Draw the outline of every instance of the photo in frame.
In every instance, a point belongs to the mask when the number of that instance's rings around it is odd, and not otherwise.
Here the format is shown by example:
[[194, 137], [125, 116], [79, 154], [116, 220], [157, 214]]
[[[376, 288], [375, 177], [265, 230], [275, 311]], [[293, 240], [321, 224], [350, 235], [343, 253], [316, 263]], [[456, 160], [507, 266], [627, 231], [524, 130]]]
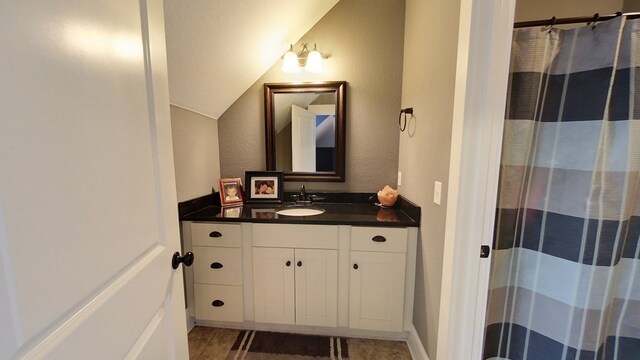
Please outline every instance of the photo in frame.
[[220, 178], [219, 181], [219, 189], [221, 204], [223, 206], [235, 206], [243, 204], [243, 195], [242, 180], [239, 178]]
[[245, 176], [246, 191], [245, 198], [247, 203], [282, 203], [283, 199], [283, 172], [279, 171], [246, 171]]

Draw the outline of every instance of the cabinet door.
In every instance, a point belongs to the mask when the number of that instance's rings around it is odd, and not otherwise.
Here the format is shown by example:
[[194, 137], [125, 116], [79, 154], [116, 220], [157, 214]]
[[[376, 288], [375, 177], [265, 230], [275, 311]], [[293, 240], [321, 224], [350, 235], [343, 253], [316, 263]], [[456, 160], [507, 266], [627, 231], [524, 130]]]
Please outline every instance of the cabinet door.
[[288, 324], [295, 324], [294, 289], [294, 250], [286, 248], [259, 248], [255, 247], [253, 253], [254, 295], [255, 317], [255, 322], [262, 322]]
[[296, 324], [304, 325], [337, 326], [337, 250], [303, 249], [295, 249], [296, 268], [295, 273], [296, 315]]
[[394, 253], [351, 251], [349, 323], [349, 328], [395, 331], [402, 331], [405, 279], [405, 253]]

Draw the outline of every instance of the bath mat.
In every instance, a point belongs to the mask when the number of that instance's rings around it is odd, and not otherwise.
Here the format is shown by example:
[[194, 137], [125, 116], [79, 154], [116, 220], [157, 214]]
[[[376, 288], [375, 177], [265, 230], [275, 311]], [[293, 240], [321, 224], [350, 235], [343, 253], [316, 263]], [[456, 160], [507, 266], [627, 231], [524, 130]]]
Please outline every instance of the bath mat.
[[347, 342], [344, 338], [310, 335], [306, 335], [247, 330], [240, 332], [226, 360], [293, 360], [298, 359], [303, 360], [321, 359], [344, 360], [349, 358]]

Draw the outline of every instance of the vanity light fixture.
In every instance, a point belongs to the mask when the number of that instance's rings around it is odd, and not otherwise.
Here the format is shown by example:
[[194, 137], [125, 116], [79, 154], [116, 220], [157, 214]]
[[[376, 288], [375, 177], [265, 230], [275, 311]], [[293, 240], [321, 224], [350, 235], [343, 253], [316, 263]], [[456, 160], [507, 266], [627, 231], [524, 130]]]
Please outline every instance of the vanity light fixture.
[[284, 55], [283, 60], [282, 71], [286, 73], [298, 73], [302, 67], [307, 73], [321, 73], [323, 70], [323, 58], [321, 54], [317, 49], [316, 43], [313, 50], [309, 51], [307, 43], [302, 43], [302, 52], [296, 54], [293, 49], [293, 45], [290, 45], [289, 51]]

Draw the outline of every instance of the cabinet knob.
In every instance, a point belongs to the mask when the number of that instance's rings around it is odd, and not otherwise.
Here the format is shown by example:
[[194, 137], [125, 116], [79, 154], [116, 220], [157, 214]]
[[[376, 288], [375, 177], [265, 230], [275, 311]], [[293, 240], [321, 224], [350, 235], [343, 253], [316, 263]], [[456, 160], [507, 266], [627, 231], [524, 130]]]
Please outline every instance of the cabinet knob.
[[221, 300], [215, 300], [212, 302], [212, 306], [215, 307], [220, 307], [224, 305], [224, 302]]
[[302, 265], [302, 261], [298, 261], [297, 264], [298, 267], [301, 267]]
[[377, 242], [386, 242], [386, 238], [385, 237], [380, 235], [377, 235], [372, 238], [372, 241]]
[[354, 263], [353, 268], [357, 270], [358, 268], [358, 264], [355, 264]]
[[219, 269], [223, 268], [223, 264], [222, 264], [218, 262], [215, 262], [210, 265], [210, 267], [213, 269]]
[[288, 267], [291, 265], [291, 261], [287, 261], [286, 264], [287, 268]]
[[210, 237], [215, 238], [222, 237], [222, 233], [218, 231], [214, 231], [209, 234]]

